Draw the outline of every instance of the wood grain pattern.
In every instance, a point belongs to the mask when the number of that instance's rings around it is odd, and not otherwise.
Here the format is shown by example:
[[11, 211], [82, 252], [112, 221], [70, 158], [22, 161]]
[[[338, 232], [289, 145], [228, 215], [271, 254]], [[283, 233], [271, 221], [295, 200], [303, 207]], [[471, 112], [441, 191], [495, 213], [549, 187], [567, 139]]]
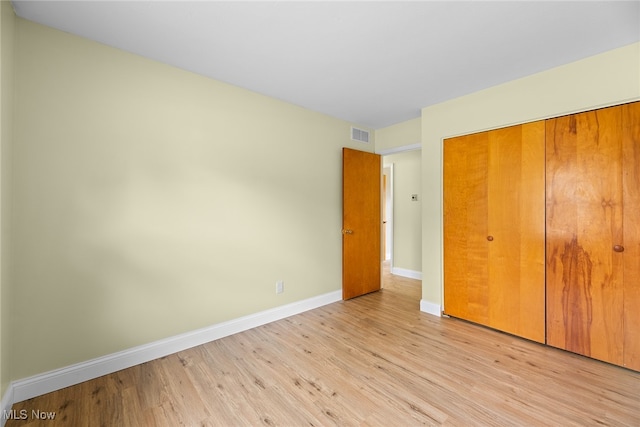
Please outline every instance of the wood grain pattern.
[[5, 426], [245, 426], [300, 426], [304, 425], [377, 426], [447, 425], [452, 426], [535, 426], [640, 425], [640, 373], [525, 340], [454, 318], [438, 318], [418, 311], [421, 288], [420, 282], [386, 275], [382, 291], [333, 304], [222, 339], [14, 405], [14, 410], [37, 410], [57, 412], [54, 421], [9, 420]]
[[488, 133], [479, 133], [445, 140], [443, 147], [443, 197], [444, 215], [443, 219], [444, 237], [444, 313], [485, 325], [489, 323], [488, 298], [488, 201], [487, 197], [488, 139]]
[[490, 326], [500, 330], [540, 342], [545, 342], [545, 251], [544, 218], [545, 166], [544, 121], [537, 122], [490, 131], [489, 136], [490, 154], [488, 191], [489, 215], [489, 234], [495, 238], [489, 246], [489, 256]]
[[348, 299], [379, 290], [381, 285], [381, 263], [382, 259], [381, 244], [381, 229], [382, 225], [381, 216], [381, 155], [343, 148], [343, 230], [350, 230], [350, 233], [343, 233], [343, 299]]
[[444, 140], [444, 201], [445, 313], [540, 342], [545, 341], [544, 256], [544, 122], [536, 122]]
[[624, 232], [624, 308], [623, 312], [624, 320], [624, 366], [640, 371], [640, 101], [622, 106], [623, 146], [623, 186], [624, 208], [623, 226]]
[[623, 321], [623, 256], [613, 251], [613, 246], [623, 242], [623, 222], [621, 108], [614, 107], [548, 120], [546, 128], [547, 166], [547, 344], [613, 363], [622, 364], [624, 336]]

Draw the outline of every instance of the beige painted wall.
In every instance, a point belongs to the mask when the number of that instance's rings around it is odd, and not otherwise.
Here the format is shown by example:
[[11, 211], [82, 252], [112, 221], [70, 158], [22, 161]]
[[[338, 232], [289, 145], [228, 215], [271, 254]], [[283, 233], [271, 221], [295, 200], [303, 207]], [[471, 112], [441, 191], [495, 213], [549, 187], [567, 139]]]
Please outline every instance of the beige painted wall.
[[375, 144], [376, 152], [380, 153], [400, 147], [410, 146], [421, 142], [421, 118], [419, 117], [414, 119], [402, 122], [394, 125], [379, 129], [374, 132], [375, 136]]
[[13, 136], [13, 97], [14, 75], [13, 71], [14, 61], [13, 55], [15, 18], [11, 3], [3, 0], [0, 4], [0, 162], [0, 396], [4, 396], [11, 379], [10, 353], [12, 336], [10, 311], [11, 305], [11, 285], [9, 271], [10, 258], [9, 219], [10, 196], [11, 154], [10, 149]]
[[423, 291], [423, 301], [438, 305], [442, 304], [442, 142], [444, 138], [592, 109], [640, 99], [640, 42], [576, 62], [430, 107], [422, 109], [422, 182], [423, 199], [431, 202], [422, 205]]
[[[25, 377], [256, 312], [341, 289], [341, 146], [365, 150], [368, 146], [350, 141], [349, 123], [145, 59], [74, 36], [17, 19], [14, 173], [15, 208], [15, 320], [13, 380]], [[276, 280], [285, 280], [285, 294], [275, 295]]]
[[[421, 210], [421, 150], [415, 150], [383, 156], [385, 166], [393, 164], [393, 260], [393, 267], [409, 270], [416, 272], [421, 272], [422, 257]], [[419, 194], [418, 201], [411, 201], [411, 194]]]

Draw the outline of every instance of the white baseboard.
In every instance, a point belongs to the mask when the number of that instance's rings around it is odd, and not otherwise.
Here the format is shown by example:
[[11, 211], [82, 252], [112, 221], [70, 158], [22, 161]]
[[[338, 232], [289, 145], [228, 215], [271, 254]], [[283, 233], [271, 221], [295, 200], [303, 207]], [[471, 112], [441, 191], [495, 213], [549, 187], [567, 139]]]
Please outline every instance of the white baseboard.
[[442, 315], [442, 309], [440, 304], [437, 304], [421, 299], [420, 304], [420, 311], [436, 316], [441, 317]]
[[2, 398], [0, 405], [0, 410], [2, 410], [2, 416], [0, 416], [0, 427], [4, 427], [8, 417], [4, 414], [8, 414], [12, 407], [14, 402], [14, 396], [13, 385], [9, 384]]
[[4, 409], [10, 409], [13, 403], [22, 401], [124, 369], [181, 351], [243, 331], [342, 300], [342, 291], [339, 290], [322, 295], [225, 322], [175, 336], [101, 357], [12, 382], [2, 401]]
[[423, 272], [406, 269], [394, 267], [391, 268], [391, 273], [395, 275], [396, 275], [413, 279], [422, 280], [422, 273]]

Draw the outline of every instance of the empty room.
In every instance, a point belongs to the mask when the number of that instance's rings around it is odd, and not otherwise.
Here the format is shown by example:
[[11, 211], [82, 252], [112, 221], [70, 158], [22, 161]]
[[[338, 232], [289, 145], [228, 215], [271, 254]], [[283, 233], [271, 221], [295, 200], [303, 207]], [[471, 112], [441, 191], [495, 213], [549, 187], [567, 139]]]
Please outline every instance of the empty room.
[[364, 426], [541, 426], [640, 426], [640, 1], [287, 1], [1, 1], [0, 6], [0, 394], [3, 426]]

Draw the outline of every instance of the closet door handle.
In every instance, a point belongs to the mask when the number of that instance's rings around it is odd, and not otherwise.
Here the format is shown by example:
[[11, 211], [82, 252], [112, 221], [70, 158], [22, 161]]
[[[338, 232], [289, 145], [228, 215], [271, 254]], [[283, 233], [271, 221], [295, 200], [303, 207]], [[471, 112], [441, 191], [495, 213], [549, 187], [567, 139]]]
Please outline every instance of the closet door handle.
[[622, 252], [624, 251], [624, 247], [621, 245], [614, 245], [613, 248], [614, 251], [617, 252]]
[[487, 240], [491, 242], [492, 241], [494, 240], [494, 237], [490, 235], [488, 237], [487, 235]]

